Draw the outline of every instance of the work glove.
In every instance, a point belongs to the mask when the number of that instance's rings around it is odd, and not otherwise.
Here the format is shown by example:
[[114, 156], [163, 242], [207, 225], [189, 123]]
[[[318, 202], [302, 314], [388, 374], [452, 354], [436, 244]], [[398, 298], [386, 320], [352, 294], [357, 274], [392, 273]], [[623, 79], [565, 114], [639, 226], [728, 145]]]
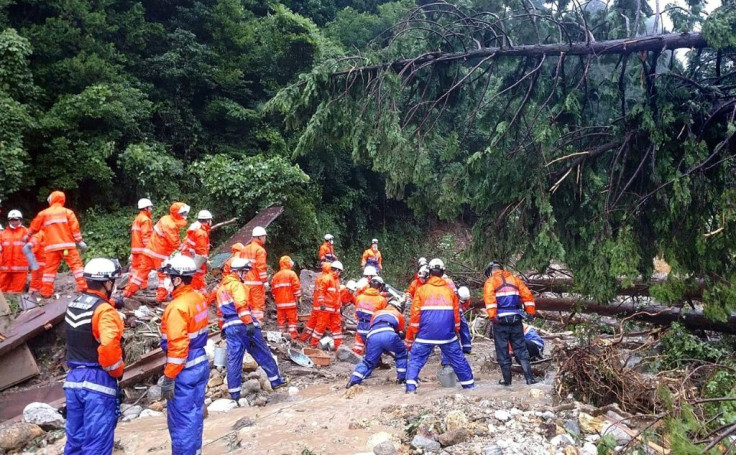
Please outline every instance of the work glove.
[[77, 244], [79, 248], [82, 252], [86, 252], [88, 249], [88, 245], [83, 241], [81, 241], [77, 243]]
[[271, 288], [271, 286], [269, 282], [265, 282], [264, 285], [265, 292], [270, 292]]
[[161, 386], [161, 393], [163, 399], [170, 400], [174, 398], [175, 380], [165, 376], [163, 382]]
[[226, 340], [227, 338], [227, 331], [225, 329], [221, 329], [220, 335], [222, 340]]
[[401, 340], [405, 340], [406, 334], [404, 331], [400, 331], [399, 330], [398, 335]]
[[251, 323], [246, 325], [246, 335], [250, 337], [250, 336], [254, 335], [255, 331], [255, 324], [253, 323]]
[[114, 305], [115, 309], [119, 310], [124, 308], [125, 306], [125, 300], [123, 296], [116, 296], [112, 297], [112, 302]]

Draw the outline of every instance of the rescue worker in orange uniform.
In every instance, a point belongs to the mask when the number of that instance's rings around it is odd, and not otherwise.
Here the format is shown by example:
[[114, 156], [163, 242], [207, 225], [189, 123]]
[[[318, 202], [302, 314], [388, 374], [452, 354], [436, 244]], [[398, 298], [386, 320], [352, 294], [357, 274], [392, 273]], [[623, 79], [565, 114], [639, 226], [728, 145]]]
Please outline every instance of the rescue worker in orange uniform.
[[370, 287], [369, 285], [372, 278], [378, 275], [378, 272], [377, 268], [371, 265], [369, 265], [363, 268], [363, 277], [356, 283], [357, 289], [357, 295], [360, 295], [364, 292]]
[[384, 280], [380, 277], [376, 276], [371, 279], [370, 283], [370, 287], [356, 298], [355, 313], [357, 324], [357, 329], [353, 348], [352, 351], [359, 355], [363, 355], [365, 348], [365, 341], [371, 326], [371, 320], [376, 312], [387, 307], [387, 300], [380, 293], [384, 288]]
[[69, 369], [64, 385], [67, 410], [65, 455], [111, 454], [113, 449], [114, 431], [119, 414], [118, 388], [117, 379], [122, 377], [125, 366], [121, 344], [124, 328], [123, 321], [110, 299], [116, 285], [114, 281], [122, 275], [118, 261], [104, 258], [94, 258], [83, 268], [83, 275], [87, 285], [86, 291], [69, 304], [65, 315], [66, 335], [66, 359]]
[[324, 334], [325, 330], [329, 330], [334, 340], [334, 347], [337, 351], [343, 340], [341, 310], [342, 305], [340, 299], [340, 285], [339, 278], [343, 270], [342, 262], [336, 261], [331, 264], [331, 270], [330, 274], [321, 276], [319, 280], [315, 283], [315, 298], [320, 306], [316, 325], [310, 341], [311, 346], [316, 347]]
[[334, 252], [334, 236], [331, 234], [326, 234], [324, 237], [324, 243], [319, 247], [318, 257], [321, 263], [328, 262], [332, 262], [338, 259]]
[[88, 248], [81, 235], [78, 219], [73, 211], [64, 207], [66, 200], [65, 194], [60, 191], [53, 191], [48, 198], [50, 207], [39, 212], [31, 223], [28, 235], [30, 236], [40, 231], [44, 232], [45, 241], [46, 263], [42, 280], [41, 297], [48, 298], [53, 294], [55, 277], [62, 259], [65, 260], [75, 279], [78, 291], [83, 293], [86, 289], [86, 282], [83, 276], [83, 265], [81, 257], [76, 248], [77, 244], [84, 253]]
[[[133, 271], [141, 267], [144, 255], [143, 253], [153, 231], [152, 213], [153, 205], [151, 201], [147, 198], [143, 198], [138, 201], [139, 212], [134, 220], [131, 229], [131, 255], [130, 270]], [[148, 277], [146, 274], [141, 284], [141, 288], [146, 289], [148, 285]]]
[[415, 298], [412, 304], [410, 326], [406, 335], [406, 342], [411, 351], [411, 356], [408, 363], [406, 381], [406, 393], [416, 393], [418, 376], [435, 346], [439, 347], [443, 355], [452, 367], [463, 388], [474, 388], [473, 374], [470, 366], [462, 353], [460, 345], [457, 341], [460, 328], [459, 301], [457, 296], [443, 277], [445, 270], [444, 264], [440, 259], [436, 258], [431, 260], [428, 266], [430, 274], [428, 281], [416, 291]]
[[[181, 246], [180, 229], [186, 226], [186, 218], [190, 210], [189, 206], [181, 202], [174, 202], [170, 207], [169, 214], [160, 218], [153, 228], [153, 232], [143, 252], [143, 260], [138, 268], [133, 270], [130, 281], [124, 292], [124, 297], [130, 298], [141, 288], [143, 281], [151, 271], [160, 269], [164, 261]], [[165, 301], [168, 296], [168, 292], [164, 284], [166, 275], [159, 270], [156, 299], [159, 303]]]
[[[229, 274], [231, 273], [231, 264], [238, 256], [239, 258], [244, 246], [242, 243], [238, 242], [231, 246], [231, 257], [226, 260], [222, 267], [222, 274], [220, 278], [220, 282]], [[214, 287], [208, 296], [207, 301], [208, 305], [213, 305], [216, 301], [216, 295], [217, 287]], [[222, 321], [218, 313], [218, 324], [222, 327]]]
[[252, 261], [242, 258], [236, 258], [231, 265], [231, 273], [224, 278], [221, 285], [217, 289], [217, 297], [218, 313], [222, 315], [224, 321], [222, 332], [227, 341], [227, 376], [228, 390], [233, 400], [238, 400], [241, 394], [243, 357], [246, 350], [264, 370], [274, 390], [285, 386], [289, 383], [281, 377], [278, 367], [263, 337], [258, 321], [252, 317], [249, 307], [249, 297], [246, 287], [242, 282], [245, 278], [247, 271], [252, 268]]
[[45, 239], [43, 231], [39, 231], [31, 236], [26, 244], [23, 248], [25, 254], [28, 259], [31, 272], [31, 279], [28, 292], [32, 294], [40, 292], [42, 285], [42, 279], [46, 261], [45, 246]]
[[280, 270], [273, 277], [271, 283], [271, 287], [277, 311], [277, 326], [279, 331], [286, 334], [288, 328], [288, 334], [292, 340], [297, 340], [298, 303], [301, 297], [301, 285], [298, 276], [292, 269], [294, 263], [289, 256], [282, 256], [279, 261]]
[[167, 423], [171, 439], [173, 455], [192, 455], [201, 453], [203, 428], [203, 413], [206, 387], [209, 376], [209, 361], [204, 349], [208, 336], [208, 310], [204, 296], [190, 286], [197, 269], [193, 259], [182, 255], [176, 255], [165, 263], [161, 271], [171, 279], [173, 299], [166, 307], [162, 317], [161, 328], [161, 346], [166, 355], [166, 361], [162, 386], [162, 397], [167, 400]]
[[340, 290], [340, 296], [341, 302], [343, 307], [347, 306], [351, 304], [355, 305], [356, 301], [356, 297], [357, 283], [353, 280], [349, 280], [345, 286], [341, 285]]
[[200, 255], [204, 261], [192, 281], [192, 287], [200, 292], [204, 292], [206, 287], [205, 276], [207, 272], [207, 266], [206, 261], [209, 256], [210, 246], [210, 239], [209, 234], [212, 224], [212, 214], [207, 210], [200, 210], [197, 216], [197, 221], [191, 224], [187, 231], [187, 236], [186, 241], [182, 246], [185, 255], [195, 258]]
[[507, 348], [510, 343], [522, 369], [527, 384], [533, 384], [537, 382], [533, 375], [530, 363], [530, 357], [525, 342], [523, 324], [524, 314], [535, 315], [536, 309], [533, 295], [526, 285], [519, 279], [503, 269], [500, 263], [492, 260], [485, 269], [486, 281], [484, 285], [484, 298], [485, 306], [488, 316], [493, 322], [494, 341], [497, 360], [501, 368], [502, 378], [498, 383], [508, 387], [512, 382], [511, 368], [512, 362]]
[[313, 306], [310, 315], [300, 336], [300, 341], [307, 342], [313, 333], [319, 317], [320, 309], [322, 302], [316, 294], [316, 285], [320, 280], [323, 277], [331, 274], [331, 263], [327, 262], [323, 262], [321, 266], [321, 272], [315, 280], [315, 292], [313, 295]]
[[411, 299], [415, 299], [414, 298], [416, 291], [421, 285], [425, 284], [429, 276], [429, 270], [426, 265], [421, 267], [410, 284], [408, 290], [407, 288], [407, 293]]
[[382, 272], [382, 257], [381, 253], [378, 249], [378, 240], [374, 238], [371, 243], [371, 247], [365, 250], [362, 256], [361, 267], [371, 266], [376, 267], [379, 274]]
[[28, 235], [28, 229], [22, 225], [22, 215], [20, 211], [16, 210], [11, 210], [8, 214], [8, 228], [0, 232], [0, 291], [19, 293], [23, 292], [26, 284], [29, 265], [26, 257], [23, 252], [24, 240]]
[[252, 240], [244, 248], [241, 257], [252, 260], [253, 268], [245, 278], [244, 284], [252, 288], [253, 301], [250, 302], [252, 314], [259, 322], [263, 322], [265, 314], [265, 301], [266, 285], [268, 285], [267, 266], [267, 254], [263, 245], [266, 243], [266, 230], [260, 226], [255, 226], [252, 232]]

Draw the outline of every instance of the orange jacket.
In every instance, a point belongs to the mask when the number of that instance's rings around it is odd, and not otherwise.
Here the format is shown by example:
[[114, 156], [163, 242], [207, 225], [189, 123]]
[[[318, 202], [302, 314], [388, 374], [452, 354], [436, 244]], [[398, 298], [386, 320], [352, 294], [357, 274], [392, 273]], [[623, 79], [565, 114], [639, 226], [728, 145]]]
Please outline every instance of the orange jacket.
[[430, 276], [426, 284], [417, 289], [411, 308], [410, 325], [406, 335], [406, 341], [411, 342], [416, 338], [431, 342], [451, 340], [460, 329], [459, 301], [457, 296], [444, 279], [440, 277]]
[[506, 270], [497, 270], [491, 277], [487, 279], [484, 285], [484, 301], [486, 310], [489, 318], [493, 319], [497, 316], [504, 316], [514, 314], [520, 314], [524, 311], [531, 315], [535, 315], [536, 311], [533, 295], [526, 285], [519, 279]]
[[45, 237], [43, 231], [40, 231], [30, 236], [28, 243], [32, 245], [32, 251], [39, 265], [42, 266], [45, 264], [46, 257], [45, 248]]
[[23, 240], [28, 233], [28, 229], [21, 225], [14, 229], [10, 227], [0, 232], [0, 272], [28, 272], [28, 262], [22, 250], [25, 244]]
[[328, 241], [324, 241], [320, 248], [319, 247], [318, 257], [320, 261], [327, 261], [331, 262], [337, 260], [334, 251], [334, 246]]
[[405, 327], [405, 318], [394, 306], [390, 305], [383, 309], [376, 311], [371, 319], [370, 324], [372, 325], [378, 318], [378, 321], [384, 320], [390, 322], [393, 317], [397, 322], [395, 329], [398, 333], [404, 331]]
[[222, 322], [224, 323], [238, 319], [244, 324], [248, 325], [254, 322], [249, 307], [249, 293], [247, 287], [241, 283], [238, 277], [233, 274], [224, 277], [221, 283], [216, 290], [217, 296], [218, 318], [222, 318]]
[[374, 288], [369, 288], [356, 298], [355, 312], [357, 317], [361, 320], [365, 320], [369, 321], [376, 312], [387, 307], [387, 302], [386, 298], [380, 295], [378, 289]]
[[[95, 339], [99, 341], [98, 354], [98, 360], [101, 366], [111, 377], [116, 378], [122, 377], [125, 366], [121, 344], [124, 328], [122, 319], [118, 313], [110, 303], [101, 303], [95, 310], [92, 317], [92, 332]], [[106, 300], [104, 293], [87, 290], [87, 294], [94, 294]]]
[[[267, 254], [262, 242], [258, 239], [254, 239], [244, 247], [241, 257], [253, 260], [253, 269], [248, 274], [246, 285], [261, 284], [267, 282]], [[249, 283], [259, 281], [259, 283]]]
[[232, 245], [231, 250], [232, 256], [227, 260], [223, 266], [222, 270], [224, 275], [231, 273], [231, 264], [234, 258], [241, 257], [240, 255], [245, 245], [239, 242]]
[[29, 232], [31, 235], [43, 230], [45, 237], [46, 244], [45, 251], [55, 251], [76, 248], [76, 243], [83, 241], [77, 217], [73, 211], [64, 207], [65, 199], [65, 194], [60, 191], [53, 191], [48, 199], [50, 207], [39, 212], [35, 218], [31, 221]]
[[362, 256], [361, 267], [365, 267], [368, 262], [372, 263], [377, 264], [379, 269], [382, 269], [382, 256], [380, 250], [374, 251], [371, 247], [370, 249], [365, 250]]
[[296, 274], [291, 268], [291, 260], [288, 256], [284, 256], [279, 260], [280, 271], [275, 274], [272, 279], [271, 284], [272, 293], [274, 298], [277, 309], [297, 308], [297, 299], [301, 297], [301, 285], [299, 279]]
[[344, 285], [340, 285], [340, 299], [343, 307], [345, 306], [356, 303], [356, 298], [354, 294], [348, 289]]
[[141, 210], [134, 220], [131, 229], [131, 253], [136, 254], [143, 253], [144, 250], [150, 238], [153, 231], [153, 225], [150, 213], [146, 210]]
[[180, 202], [174, 202], [170, 208], [170, 214], [161, 217], [154, 227], [151, 237], [144, 250], [144, 254], [150, 257], [161, 259], [166, 259], [175, 251], [179, 248], [181, 243], [179, 230], [186, 225], [186, 219], [181, 216], [178, 212], [185, 204]]
[[203, 348], [206, 343], [208, 331], [208, 312], [204, 296], [200, 293], [195, 291], [190, 285], [183, 285], [172, 292], [173, 299], [166, 307], [161, 321], [162, 343], [167, 353], [164, 375], [173, 379], [183, 370], [188, 359], [190, 348]]
[[341, 307], [340, 294], [340, 285], [339, 280], [334, 273], [327, 273], [319, 276], [315, 284], [315, 290], [314, 295], [315, 307], [321, 307], [323, 304], [326, 308], [326, 311], [333, 312], [339, 311]]
[[414, 278], [408, 288], [407, 292], [411, 297], [413, 299], [418, 288], [424, 284], [420, 281], [420, 280], [416, 274]]
[[202, 256], [209, 256], [210, 245], [209, 232], [211, 227], [207, 224], [203, 225], [198, 220], [190, 225], [186, 233], [186, 242], [183, 247], [186, 254], [192, 257], [196, 254]]

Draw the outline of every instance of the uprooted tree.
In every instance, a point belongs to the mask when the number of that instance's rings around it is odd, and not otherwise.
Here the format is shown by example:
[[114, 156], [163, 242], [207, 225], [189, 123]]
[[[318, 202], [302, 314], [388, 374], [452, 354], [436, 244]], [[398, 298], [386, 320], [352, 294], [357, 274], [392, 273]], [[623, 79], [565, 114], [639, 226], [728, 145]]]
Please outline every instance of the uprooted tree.
[[[706, 281], [707, 313], [720, 319], [736, 308], [734, 252], [736, 203], [734, 152], [736, 89], [733, 46], [736, 11], [729, 2], [705, 19], [703, 1], [689, 0], [686, 8], [673, 5], [651, 9], [645, 1], [617, 0], [607, 7], [600, 2], [513, 0], [477, 1], [454, 5], [443, 2], [422, 3], [391, 29], [375, 38], [364, 53], [326, 61], [273, 98], [267, 107], [284, 115], [287, 126], [299, 133], [295, 155], [307, 155], [326, 148], [350, 149], [355, 162], [370, 165], [387, 176], [386, 193], [407, 201], [416, 213], [469, 221], [474, 227], [473, 259], [479, 264], [492, 257], [517, 263], [519, 267], [544, 270], [552, 257], [569, 265], [581, 292], [603, 301], [613, 298], [620, 280], [629, 281], [652, 274], [652, 259], [659, 254], [671, 264], [675, 276]], [[680, 281], [662, 294], [671, 302], [683, 298]], [[701, 23], [701, 33], [688, 32]]]

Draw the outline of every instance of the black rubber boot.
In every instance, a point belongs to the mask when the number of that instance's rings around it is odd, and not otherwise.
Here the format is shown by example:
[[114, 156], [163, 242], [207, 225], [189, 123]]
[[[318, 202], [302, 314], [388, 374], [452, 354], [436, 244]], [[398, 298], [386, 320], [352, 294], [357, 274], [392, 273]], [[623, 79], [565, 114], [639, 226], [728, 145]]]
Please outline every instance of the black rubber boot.
[[521, 363], [522, 370], [527, 384], [529, 385], [537, 383], [539, 381], [534, 377], [529, 360], [522, 360]]
[[511, 366], [509, 365], [507, 366], [501, 366], [502, 377], [503, 377], [499, 382], [500, 385], [509, 386], [512, 384], [512, 379]]

